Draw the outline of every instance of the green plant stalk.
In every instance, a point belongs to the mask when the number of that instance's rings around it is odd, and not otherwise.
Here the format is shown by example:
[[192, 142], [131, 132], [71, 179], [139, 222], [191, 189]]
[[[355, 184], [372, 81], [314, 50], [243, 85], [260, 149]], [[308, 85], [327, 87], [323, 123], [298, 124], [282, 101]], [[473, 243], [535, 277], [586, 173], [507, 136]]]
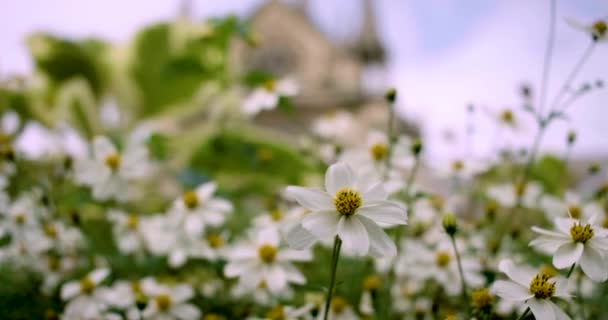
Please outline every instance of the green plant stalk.
[[461, 282], [461, 294], [463, 302], [466, 308], [468, 315], [470, 312], [469, 303], [467, 295], [467, 288], [465, 279], [460, 255], [458, 250], [457, 247], [454, 235], [450, 235], [450, 238], [454, 253], [456, 257], [459, 274]]
[[394, 143], [394, 121], [395, 115], [394, 104], [392, 103], [388, 106], [389, 110], [387, 125], [387, 130], [388, 148], [386, 157], [385, 161], [385, 165], [384, 180], [388, 180], [392, 166], [392, 158]]
[[517, 318], [517, 320], [521, 320], [525, 319], [525, 317], [529, 314], [530, 310], [529, 306], [528, 308], [526, 308], [524, 312], [521, 316]]
[[331, 268], [330, 282], [327, 294], [323, 319], [326, 320], [328, 319], [330, 305], [332, 299], [335, 282], [335, 279], [339, 257], [342, 240], [338, 237], [340, 236], [336, 236], [334, 241], [334, 245], [332, 257]]
[[538, 107], [539, 109], [538, 114], [541, 115], [545, 106], [545, 102], [547, 89], [549, 85], [548, 81], [549, 81], [551, 61], [554, 45], [555, 40], [556, 10], [556, 0], [550, 0], [550, 12], [549, 29], [549, 33], [547, 41], [547, 46], [545, 52], [543, 63], [542, 79], [541, 80], [540, 94]]

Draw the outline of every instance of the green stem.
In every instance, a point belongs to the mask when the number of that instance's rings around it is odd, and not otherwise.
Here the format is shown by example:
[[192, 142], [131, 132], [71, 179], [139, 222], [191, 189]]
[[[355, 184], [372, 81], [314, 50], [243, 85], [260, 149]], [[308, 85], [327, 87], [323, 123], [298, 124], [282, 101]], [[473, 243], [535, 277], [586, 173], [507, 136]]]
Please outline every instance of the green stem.
[[566, 279], [568, 279], [571, 275], [574, 269], [575, 269], [576, 263], [574, 263], [569, 270], [567, 274]]
[[584, 274], [580, 273], [577, 279], [577, 295], [581, 318], [583, 319], [587, 319], [585, 310], [584, 301], [581, 290], [583, 275]]
[[529, 314], [530, 310], [529, 306], [528, 308], [526, 308], [524, 312], [521, 316], [516, 319], [518, 320], [522, 320]]
[[467, 288], [465, 279], [460, 255], [456, 244], [455, 237], [452, 235], [450, 235], [450, 238], [454, 252], [456, 257], [458, 269], [460, 277], [461, 283], [461, 294], [463, 301], [463, 302], [466, 307], [467, 311], [469, 310], [469, 302], [467, 296]]
[[332, 257], [331, 271], [329, 289], [328, 289], [323, 319], [326, 320], [328, 319], [329, 310], [333, 294], [333, 291], [335, 283], [335, 279], [339, 258], [340, 250], [342, 242], [339, 236], [335, 236], [334, 245]]

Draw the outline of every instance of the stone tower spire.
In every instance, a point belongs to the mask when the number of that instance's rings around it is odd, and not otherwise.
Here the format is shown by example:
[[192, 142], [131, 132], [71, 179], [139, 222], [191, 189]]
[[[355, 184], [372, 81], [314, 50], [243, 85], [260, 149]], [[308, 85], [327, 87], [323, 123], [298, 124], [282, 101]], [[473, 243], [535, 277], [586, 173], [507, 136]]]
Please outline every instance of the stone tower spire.
[[372, 0], [362, 0], [362, 22], [360, 31], [353, 45], [352, 50], [365, 64], [372, 64], [383, 63], [385, 59], [385, 52], [377, 32], [377, 25], [376, 16]]

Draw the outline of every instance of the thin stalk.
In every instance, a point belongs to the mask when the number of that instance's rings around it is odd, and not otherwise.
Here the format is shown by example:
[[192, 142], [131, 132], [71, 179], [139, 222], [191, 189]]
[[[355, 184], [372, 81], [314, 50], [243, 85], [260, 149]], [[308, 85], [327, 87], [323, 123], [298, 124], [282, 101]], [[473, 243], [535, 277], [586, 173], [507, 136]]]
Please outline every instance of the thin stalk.
[[385, 161], [385, 165], [384, 180], [388, 180], [390, 173], [391, 168], [392, 170], [392, 158], [394, 142], [394, 125], [395, 111], [394, 104], [391, 103], [388, 107], [389, 107], [389, 111], [387, 125], [387, 130], [388, 148], [386, 157]]
[[577, 279], [577, 295], [579, 307], [579, 311], [582, 319], [587, 319], [585, 310], [584, 301], [581, 290], [583, 275], [584, 274], [580, 273]]
[[450, 238], [454, 252], [456, 257], [458, 269], [460, 277], [461, 283], [461, 294], [462, 298], [467, 310], [469, 309], [469, 302], [467, 296], [467, 288], [462, 265], [461, 260], [461, 259], [456, 243], [454, 235], [450, 235]]
[[334, 242], [334, 247], [333, 249], [331, 271], [329, 289], [328, 289], [323, 319], [326, 320], [328, 319], [329, 311], [330, 306], [333, 294], [333, 291], [335, 283], [335, 279], [339, 258], [340, 250], [342, 242], [338, 235], [336, 236]]
[[567, 274], [566, 279], [568, 279], [571, 275], [574, 269], [575, 269], [576, 263], [574, 263], [569, 270]]
[[524, 312], [521, 316], [517, 318], [517, 320], [521, 320], [525, 319], [525, 317], [529, 314], [530, 310], [529, 306], [528, 308], [526, 308]]
[[555, 37], [556, 13], [556, 0], [550, 0], [550, 10], [549, 29], [549, 33], [544, 57], [543, 66], [542, 76], [541, 81], [539, 102], [538, 107], [539, 109], [538, 114], [541, 115], [545, 106], [545, 102], [547, 89], [549, 85], [549, 81], [551, 61], [552, 56], [554, 47]]
[[[412, 210], [411, 208], [412, 198], [410, 195], [410, 190], [420, 165], [420, 159], [419, 155], [416, 155], [414, 165], [407, 178], [405, 187], [404, 188], [406, 208], [406, 217], [410, 217], [409, 216]], [[400, 247], [400, 241], [402, 226], [397, 226], [395, 234], [395, 241], [398, 251]]]
[[563, 96], [568, 90], [572, 82], [581, 70], [585, 63], [588, 59], [593, 51], [596, 42], [592, 41], [583, 54], [571, 72], [566, 79], [561, 88], [559, 92], [552, 101], [550, 105], [551, 106], [550, 111], [555, 106], [559, 104]]

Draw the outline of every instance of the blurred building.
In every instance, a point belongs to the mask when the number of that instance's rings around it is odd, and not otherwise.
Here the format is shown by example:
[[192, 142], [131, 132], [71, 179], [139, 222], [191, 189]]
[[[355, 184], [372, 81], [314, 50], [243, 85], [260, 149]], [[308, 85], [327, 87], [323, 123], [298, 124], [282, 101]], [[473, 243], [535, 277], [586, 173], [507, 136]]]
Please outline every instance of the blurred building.
[[[298, 133], [307, 128], [316, 117], [345, 109], [355, 113], [361, 125], [361, 134], [373, 127], [383, 129], [387, 122], [387, 108], [383, 98], [383, 92], [387, 89], [386, 76], [386, 53], [377, 31], [374, 7], [371, 0], [361, 0], [362, 16], [361, 27], [351, 44], [333, 44], [327, 36], [318, 30], [310, 18], [308, 11], [308, 3], [304, 0], [293, 1], [289, 4], [279, 0], [270, 0], [261, 6], [249, 19], [257, 41], [255, 48], [239, 42], [235, 47], [234, 54], [235, 68], [244, 73], [255, 70], [267, 72], [279, 78], [287, 76], [293, 77], [300, 83], [301, 93], [293, 99], [295, 112], [288, 114], [279, 110], [263, 112], [257, 116], [256, 121], [261, 124], [277, 128], [292, 133]], [[399, 130], [416, 136], [419, 130], [413, 125], [400, 120]]]

